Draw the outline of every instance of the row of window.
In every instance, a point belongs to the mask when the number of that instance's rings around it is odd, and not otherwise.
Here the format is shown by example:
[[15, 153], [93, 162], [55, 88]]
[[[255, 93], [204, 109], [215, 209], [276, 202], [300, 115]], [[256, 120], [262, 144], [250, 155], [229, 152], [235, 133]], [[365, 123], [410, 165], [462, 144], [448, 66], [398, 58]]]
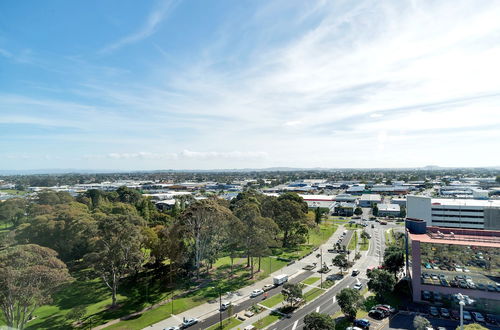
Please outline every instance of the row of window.
[[482, 219], [485, 217], [481, 215], [458, 215], [440, 214], [434, 214], [433, 212], [432, 216], [435, 217], [440, 217], [457, 218], [473, 218]]
[[436, 220], [432, 220], [433, 224], [437, 224], [438, 225], [442, 223], [445, 224], [447, 223], [452, 224], [467, 224], [480, 225], [484, 225], [484, 222], [480, 222], [462, 221], [454, 221]]
[[485, 211], [482, 209], [466, 209], [456, 208], [452, 209], [444, 208], [432, 208], [432, 211], [441, 211], [458, 212], [473, 212], [477, 213], [481, 212], [481, 213]]

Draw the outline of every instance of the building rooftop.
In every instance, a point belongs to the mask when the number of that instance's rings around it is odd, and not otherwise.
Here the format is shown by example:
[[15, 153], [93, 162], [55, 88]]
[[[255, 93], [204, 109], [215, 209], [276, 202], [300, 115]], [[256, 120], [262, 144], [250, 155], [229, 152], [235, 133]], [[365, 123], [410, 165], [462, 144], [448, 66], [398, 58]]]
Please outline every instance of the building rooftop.
[[447, 244], [472, 246], [476, 246], [500, 248], [500, 231], [479, 230], [452, 228], [427, 227], [427, 233], [423, 234], [419, 234], [407, 233], [412, 241], [419, 241], [424, 243]]
[[450, 199], [432, 198], [431, 202], [433, 205], [454, 206], [471, 206], [496, 207], [500, 207], [500, 200], [486, 200], [464, 199]]
[[360, 200], [364, 200], [375, 201], [381, 200], [381, 195], [377, 194], [363, 194], [362, 196], [361, 194]]
[[379, 212], [381, 211], [385, 211], [400, 212], [400, 205], [398, 204], [379, 204], [378, 207]]

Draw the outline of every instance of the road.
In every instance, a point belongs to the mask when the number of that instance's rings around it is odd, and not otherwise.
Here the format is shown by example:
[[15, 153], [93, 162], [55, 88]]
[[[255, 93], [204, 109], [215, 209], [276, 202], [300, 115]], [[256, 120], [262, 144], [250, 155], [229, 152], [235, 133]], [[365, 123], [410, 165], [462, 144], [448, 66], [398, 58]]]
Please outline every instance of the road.
[[[247, 309], [252, 306], [263, 301], [263, 295], [257, 297], [245, 300], [238, 304], [234, 305], [233, 312], [235, 314]], [[218, 313], [205, 319], [196, 325], [189, 328], [190, 329], [205, 329], [211, 326], [216, 324], [220, 321]], [[298, 283], [316, 273], [312, 271], [308, 271], [303, 273], [290, 280], [290, 283]], [[271, 297], [281, 292], [282, 287], [280, 286], [268, 291], [268, 296]], [[227, 312], [223, 312], [222, 317], [223, 319], [227, 318]]]

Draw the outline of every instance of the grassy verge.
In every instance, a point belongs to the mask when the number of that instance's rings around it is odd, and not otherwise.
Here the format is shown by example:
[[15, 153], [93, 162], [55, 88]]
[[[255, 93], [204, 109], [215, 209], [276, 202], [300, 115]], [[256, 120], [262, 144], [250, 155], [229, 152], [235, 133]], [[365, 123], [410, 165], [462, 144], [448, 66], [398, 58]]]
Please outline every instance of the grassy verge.
[[271, 314], [261, 319], [254, 323], [252, 324], [258, 329], [262, 329], [273, 323], [279, 319], [280, 317], [279, 315], [275, 314]]
[[321, 277], [310, 277], [306, 279], [301, 282], [302, 283], [307, 285], [311, 285], [321, 279], [319, 278]]
[[284, 301], [284, 296], [280, 293], [278, 294], [273, 296], [261, 302], [260, 304], [269, 308], [273, 307], [278, 304]]
[[384, 232], [386, 243], [386, 245], [390, 245], [394, 243], [393, 229], [389, 229]]
[[324, 289], [327, 289], [331, 287], [335, 284], [335, 281], [327, 280], [325, 281], [324, 281], [321, 287]]
[[304, 294], [304, 297], [307, 303], [315, 299], [319, 296], [325, 292], [325, 290], [318, 288], [313, 288], [313, 289], [309, 291]]
[[359, 250], [362, 251], [367, 251], [369, 247], [369, 240], [365, 237], [363, 237], [361, 242], [359, 244]]
[[358, 240], [358, 236], [357, 231], [354, 231], [352, 236], [348, 244], [347, 250], [355, 250], [357, 245]]
[[212, 330], [231, 329], [238, 326], [238, 325], [242, 323], [242, 321], [236, 318], [232, 317], [231, 318], [223, 320], [222, 324], [222, 328], [219, 323], [208, 328], [208, 330]]

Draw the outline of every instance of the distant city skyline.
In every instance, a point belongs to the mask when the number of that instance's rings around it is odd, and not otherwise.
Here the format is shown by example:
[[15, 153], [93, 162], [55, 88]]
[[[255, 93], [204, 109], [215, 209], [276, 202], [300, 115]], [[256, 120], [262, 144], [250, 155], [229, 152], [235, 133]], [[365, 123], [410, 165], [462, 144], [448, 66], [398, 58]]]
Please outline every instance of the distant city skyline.
[[147, 170], [180, 169], [225, 169], [282, 167], [305, 168], [412, 168], [434, 164], [444, 167], [475, 167], [500, 166], [500, 10], [500, 2], [493, 1], [155, 1], [93, 1], [0, 2], [0, 170], [66, 169]]

